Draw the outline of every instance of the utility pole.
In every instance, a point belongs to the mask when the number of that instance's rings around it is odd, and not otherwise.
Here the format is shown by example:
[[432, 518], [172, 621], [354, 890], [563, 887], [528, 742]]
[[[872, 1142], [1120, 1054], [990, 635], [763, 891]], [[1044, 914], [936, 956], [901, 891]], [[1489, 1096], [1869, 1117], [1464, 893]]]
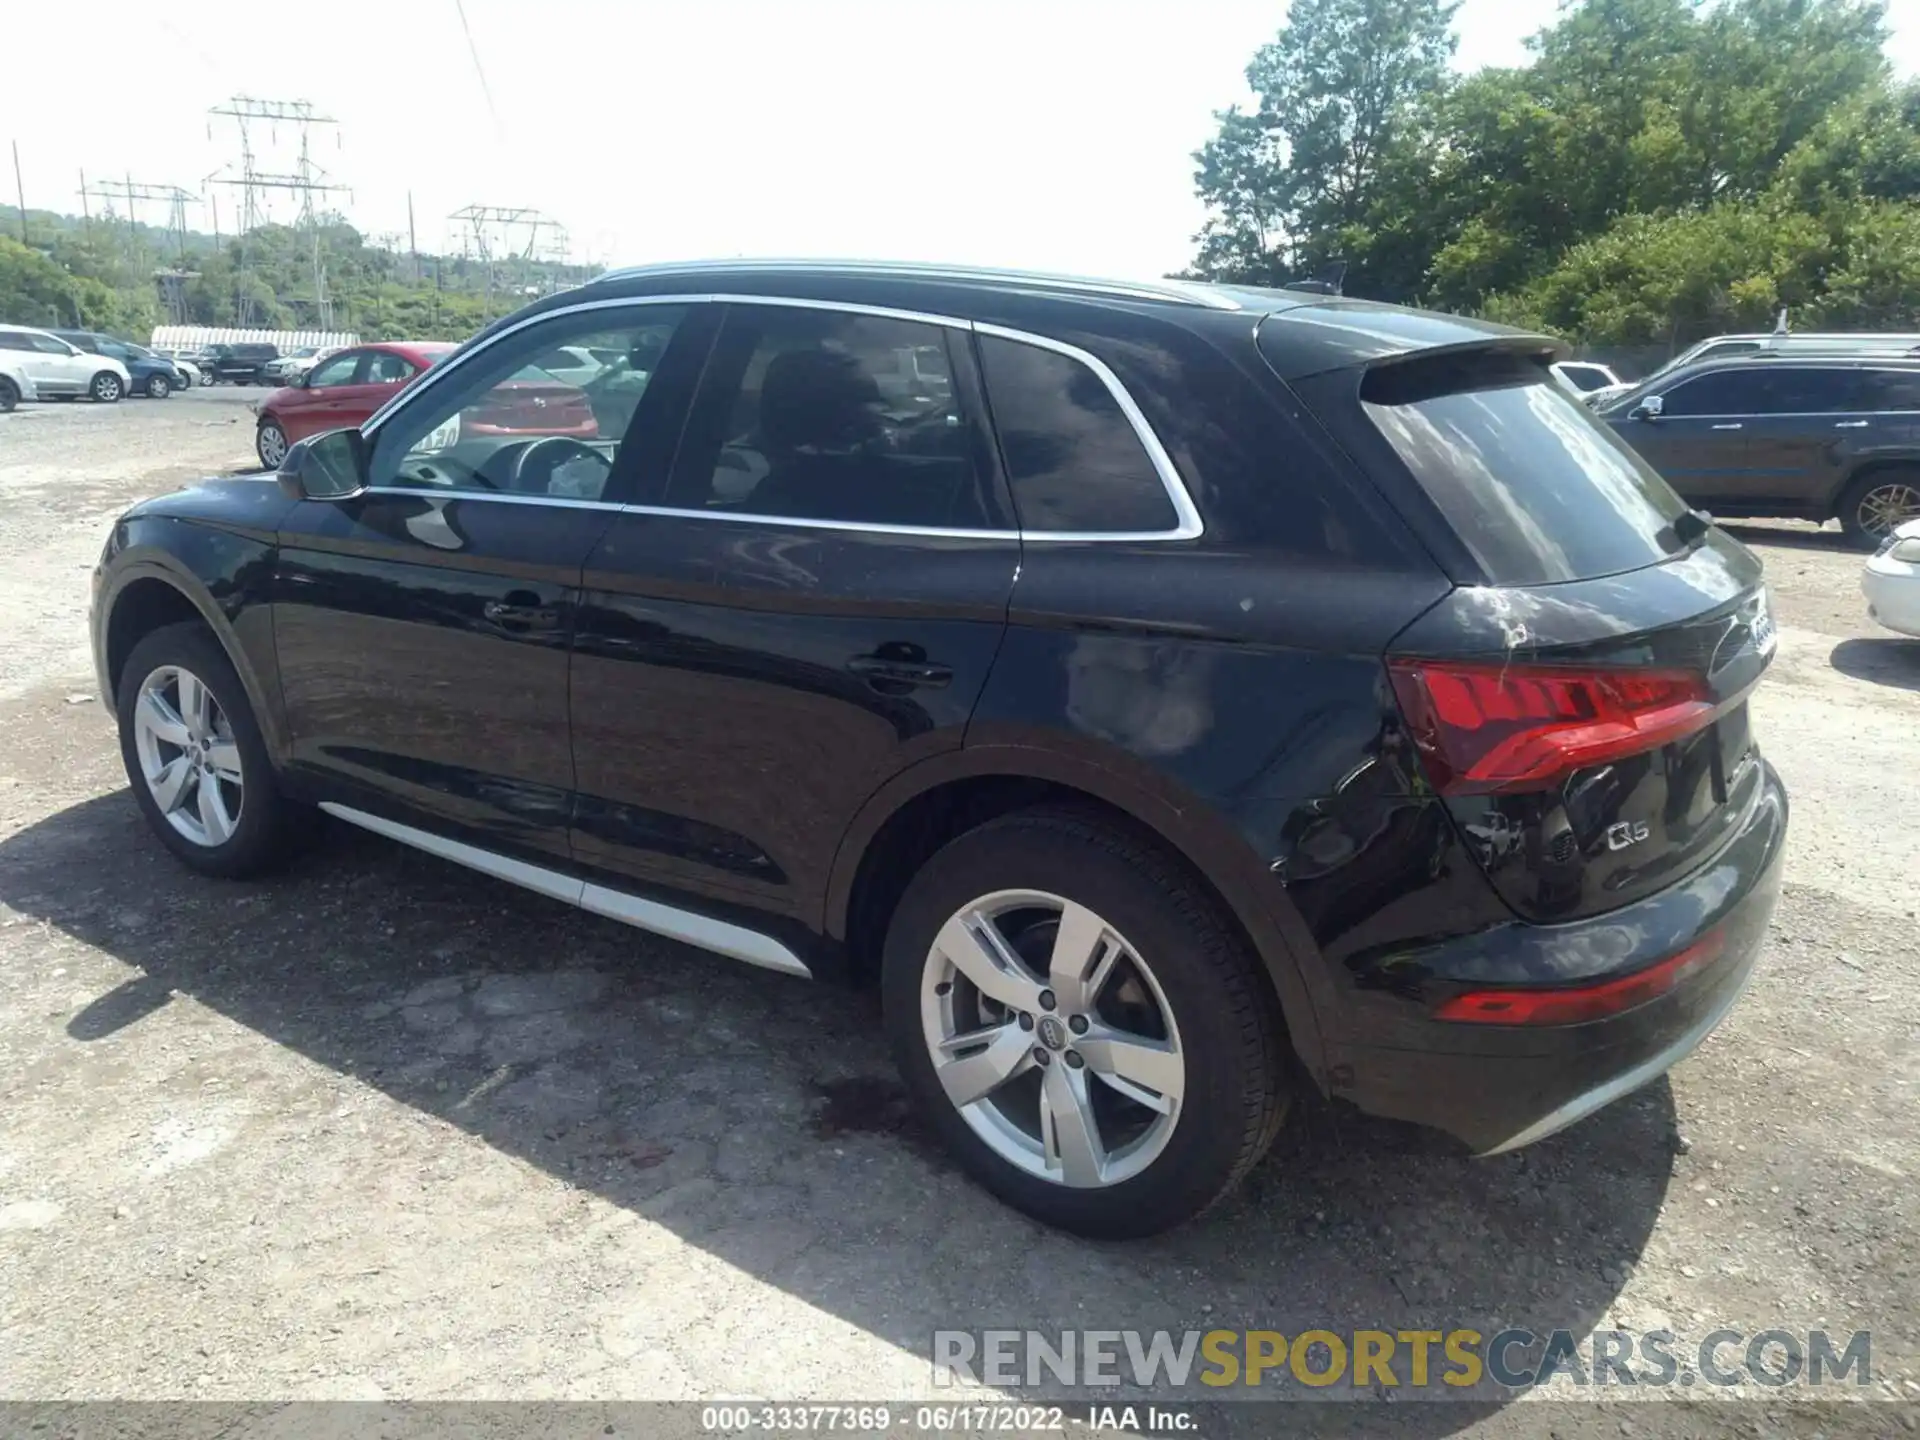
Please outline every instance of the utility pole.
[[420, 279], [420, 260], [417, 241], [412, 193], [409, 189], [407, 200], [409, 226], [408, 235], [410, 256], [412, 264], [412, 274], [413, 284], [418, 287]]
[[[315, 125], [338, 126], [336, 119], [316, 112], [310, 102], [273, 100], [239, 95], [208, 112], [235, 120], [239, 136], [238, 177], [220, 177], [215, 182], [240, 189], [241, 216], [236, 230], [241, 239], [239, 282], [243, 285], [249, 269], [244, 237], [265, 221], [263, 192], [288, 190], [300, 196], [300, 223], [308, 230], [311, 248], [314, 320], [321, 328], [331, 328], [331, 302], [327, 293], [316, 198], [345, 192], [345, 188], [331, 183], [326, 172], [315, 164], [311, 155], [311, 130]], [[264, 120], [272, 128], [284, 123], [298, 127], [298, 157], [293, 173], [263, 173], [254, 143], [255, 126]], [[251, 298], [241, 291], [237, 320], [244, 326], [253, 320]]]
[[28, 244], [28, 229], [27, 214], [24, 197], [24, 191], [17, 140], [12, 141], [12, 156], [15, 170], [21, 240], [23, 245]]

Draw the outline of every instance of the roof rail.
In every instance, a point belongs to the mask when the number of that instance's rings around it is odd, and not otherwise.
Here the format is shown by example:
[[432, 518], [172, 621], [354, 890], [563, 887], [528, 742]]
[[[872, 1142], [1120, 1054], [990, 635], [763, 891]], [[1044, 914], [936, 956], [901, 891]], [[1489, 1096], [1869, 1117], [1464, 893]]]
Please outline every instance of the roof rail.
[[1236, 310], [1245, 308], [1229, 295], [1202, 283], [1167, 280], [1138, 282], [1009, 269], [920, 262], [809, 258], [738, 258], [664, 262], [605, 271], [589, 284], [654, 276], [715, 270], [775, 271], [802, 270], [892, 277], [996, 282], [1127, 298], [1163, 300], [1217, 309]]

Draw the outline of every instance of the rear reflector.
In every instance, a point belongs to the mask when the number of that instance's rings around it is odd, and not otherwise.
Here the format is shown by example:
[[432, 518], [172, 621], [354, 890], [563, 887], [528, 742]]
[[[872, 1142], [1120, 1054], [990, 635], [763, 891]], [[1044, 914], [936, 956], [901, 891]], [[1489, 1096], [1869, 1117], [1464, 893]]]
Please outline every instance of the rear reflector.
[[1679, 670], [1618, 670], [1395, 658], [1388, 661], [1393, 686], [1432, 784], [1444, 795], [1548, 789], [1572, 772], [1653, 750], [1698, 731], [1712, 722], [1717, 712], [1702, 676]]
[[1712, 964], [1721, 954], [1724, 939], [1716, 929], [1688, 948], [1646, 969], [1590, 986], [1575, 988], [1479, 990], [1459, 994], [1438, 1006], [1434, 1018], [1445, 1021], [1512, 1026], [1544, 1026], [1578, 1024], [1625, 1013], [1669, 993], [1690, 976]]

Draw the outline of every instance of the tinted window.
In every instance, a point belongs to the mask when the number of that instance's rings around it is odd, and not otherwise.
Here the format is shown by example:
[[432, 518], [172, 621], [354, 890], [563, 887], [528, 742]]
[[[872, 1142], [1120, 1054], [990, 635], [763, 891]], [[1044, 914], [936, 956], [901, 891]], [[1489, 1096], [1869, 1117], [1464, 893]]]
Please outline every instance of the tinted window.
[[1860, 409], [1864, 396], [1861, 371], [1841, 368], [1802, 368], [1781, 366], [1768, 370], [1762, 379], [1761, 400], [1758, 413], [1784, 415], [1852, 412]]
[[309, 375], [308, 388], [316, 388], [345, 385], [355, 383], [355, 373], [362, 357], [357, 351], [333, 357], [317, 365]]
[[[655, 365], [664, 354], [688, 307], [636, 305], [625, 322], [603, 310], [578, 314], [533, 327], [536, 333], [492, 344], [399, 409], [379, 433], [371, 468], [372, 484], [428, 490], [539, 495], [569, 500], [601, 500]], [[533, 357], [571, 343], [605, 346], [623, 358], [583, 385], [568, 384], [527, 363]]]
[[1863, 393], [1860, 409], [1872, 411], [1920, 411], [1920, 371], [1909, 370], [1893, 371], [1864, 371], [1861, 376]]
[[1386, 367], [1370, 373], [1361, 389], [1366, 411], [1495, 584], [1538, 584], [1613, 574], [1658, 562], [1677, 547], [1670, 523], [1686, 509], [1672, 490], [1582, 404], [1525, 363], [1492, 358], [1476, 365], [1455, 361]]
[[1103, 380], [1079, 360], [1036, 346], [984, 335], [979, 342], [986, 388], [1021, 526], [1028, 530], [1086, 532], [1157, 532], [1175, 529], [1179, 521], [1164, 484], [1133, 425]]
[[1682, 382], [1664, 393], [1662, 414], [1669, 417], [1754, 414], [1760, 413], [1763, 402], [1762, 373], [1754, 370], [1735, 370], [1710, 373]]
[[5, 330], [0, 330], [0, 349], [17, 350], [29, 350], [33, 348], [28, 337], [21, 332]]
[[740, 306], [730, 311], [696, 408], [695, 439], [675, 474], [669, 501], [677, 507], [866, 524], [982, 529], [987, 523], [972, 435], [953, 383], [946, 333], [938, 326], [822, 310]]
[[1593, 367], [1574, 364], [1567, 364], [1562, 367], [1562, 375], [1580, 391], [1591, 391], [1611, 382], [1603, 372]]

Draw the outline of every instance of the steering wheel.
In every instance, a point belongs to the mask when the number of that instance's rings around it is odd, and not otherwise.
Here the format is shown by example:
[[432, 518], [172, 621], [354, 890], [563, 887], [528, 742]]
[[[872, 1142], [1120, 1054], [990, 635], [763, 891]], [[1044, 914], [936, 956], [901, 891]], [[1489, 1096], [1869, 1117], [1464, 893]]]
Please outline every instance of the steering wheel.
[[[611, 473], [612, 462], [606, 455], [576, 439], [565, 436], [548, 436], [528, 444], [516, 454], [506, 487], [514, 493], [547, 493], [554, 469], [577, 454], [592, 459]], [[536, 490], [529, 490], [524, 481], [530, 463], [535, 456], [542, 456], [545, 469], [544, 478]]]

